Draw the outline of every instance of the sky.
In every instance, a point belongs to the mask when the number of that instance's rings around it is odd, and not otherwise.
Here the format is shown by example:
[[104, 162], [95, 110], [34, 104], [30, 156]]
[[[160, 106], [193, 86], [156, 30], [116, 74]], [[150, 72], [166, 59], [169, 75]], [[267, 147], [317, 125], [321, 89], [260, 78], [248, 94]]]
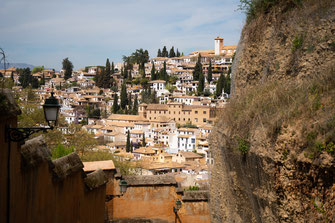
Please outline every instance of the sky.
[[110, 61], [121, 62], [123, 55], [129, 55], [137, 49], [141, 48], [149, 50], [150, 57], [157, 56], [158, 49], [166, 45], [168, 50], [173, 46], [186, 54], [198, 50], [214, 50], [214, 38], [219, 35], [224, 38], [224, 45], [233, 45], [238, 43], [245, 18], [242, 12], [237, 10], [240, 0], [108, 0], [0, 0], [0, 47], [5, 51], [8, 62], [13, 63], [25, 63], [60, 70], [62, 61], [67, 56], [76, 69], [92, 65], [104, 65], [108, 57]]

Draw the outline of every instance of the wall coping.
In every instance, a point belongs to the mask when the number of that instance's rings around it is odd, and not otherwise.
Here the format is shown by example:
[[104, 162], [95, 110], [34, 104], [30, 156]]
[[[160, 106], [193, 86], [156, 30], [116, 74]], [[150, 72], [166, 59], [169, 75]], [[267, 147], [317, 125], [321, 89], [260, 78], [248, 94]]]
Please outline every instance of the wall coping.
[[128, 185], [129, 186], [152, 186], [165, 185], [169, 185], [178, 186], [177, 182], [174, 176], [166, 175], [151, 175], [147, 176], [125, 176], [124, 178]]
[[85, 177], [85, 182], [89, 189], [91, 190], [99, 187], [103, 185], [108, 182], [108, 180], [102, 169], [99, 169], [95, 171], [89, 174], [88, 173], [86, 179]]
[[209, 191], [184, 191], [184, 195], [182, 196], [182, 200], [185, 201], [208, 201], [209, 199]]

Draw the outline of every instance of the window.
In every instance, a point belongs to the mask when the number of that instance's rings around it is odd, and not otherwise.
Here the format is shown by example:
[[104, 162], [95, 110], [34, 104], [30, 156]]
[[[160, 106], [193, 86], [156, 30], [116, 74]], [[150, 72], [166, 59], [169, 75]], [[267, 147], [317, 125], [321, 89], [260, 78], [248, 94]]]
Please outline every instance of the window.
[[198, 111], [195, 111], [195, 114], [198, 114]]
[[194, 118], [195, 122], [198, 122], [198, 119], [196, 117], [195, 120]]
[[206, 118], [203, 118], [203, 122], [206, 122]]
[[206, 114], [206, 111], [203, 111], [203, 114]]
[[194, 145], [195, 142], [195, 139], [193, 138], [192, 137], [191, 141]]
[[190, 118], [188, 118], [188, 121], [190, 121]]

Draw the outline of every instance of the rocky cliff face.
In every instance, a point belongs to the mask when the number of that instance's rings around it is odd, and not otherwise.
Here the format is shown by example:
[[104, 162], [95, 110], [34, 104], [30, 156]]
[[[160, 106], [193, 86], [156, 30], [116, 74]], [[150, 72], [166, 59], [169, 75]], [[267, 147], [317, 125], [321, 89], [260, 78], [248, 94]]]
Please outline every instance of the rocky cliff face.
[[217, 124], [210, 138], [211, 151], [216, 160], [211, 172], [211, 198], [210, 205], [212, 222], [335, 222], [335, 163], [334, 159], [335, 125], [335, 68], [335, 1], [306, 1], [294, 7], [284, 4], [278, 4], [265, 14], [260, 14], [244, 26], [233, 66], [233, 97]]

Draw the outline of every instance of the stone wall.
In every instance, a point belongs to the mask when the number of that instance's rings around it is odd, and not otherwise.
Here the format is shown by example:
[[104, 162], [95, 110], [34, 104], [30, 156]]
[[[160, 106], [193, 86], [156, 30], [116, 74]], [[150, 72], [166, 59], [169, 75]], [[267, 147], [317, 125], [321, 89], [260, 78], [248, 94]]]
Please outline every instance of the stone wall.
[[[122, 197], [117, 197], [107, 203], [110, 218], [115, 222], [175, 222], [175, 217], [180, 222], [205, 223], [210, 222], [208, 202], [209, 199], [207, 191], [190, 191], [184, 192], [180, 190], [174, 176], [166, 175], [155, 175], [153, 176], [127, 176], [125, 179], [129, 186], [126, 193]], [[176, 217], [173, 211], [173, 208], [177, 199], [182, 200], [182, 206]]]
[[[18, 110], [11, 105], [5, 108], [11, 113], [5, 112], [0, 115], [0, 213], [0, 222], [24, 222], [28, 223], [45, 222], [51, 223], [66, 222], [85, 222], [89, 223], [94, 222], [104, 222], [105, 204], [105, 184], [107, 180], [102, 171], [96, 171], [87, 175], [83, 171], [83, 165], [78, 155], [74, 153], [56, 160], [52, 161], [50, 152], [42, 136], [29, 140], [21, 147], [18, 143], [6, 141], [5, 132], [5, 125], [16, 126]], [[8, 151], [10, 151], [10, 158], [9, 179], [7, 174], [8, 170]], [[6, 97], [11, 97], [7, 93]], [[14, 108], [14, 111], [9, 110]]]

